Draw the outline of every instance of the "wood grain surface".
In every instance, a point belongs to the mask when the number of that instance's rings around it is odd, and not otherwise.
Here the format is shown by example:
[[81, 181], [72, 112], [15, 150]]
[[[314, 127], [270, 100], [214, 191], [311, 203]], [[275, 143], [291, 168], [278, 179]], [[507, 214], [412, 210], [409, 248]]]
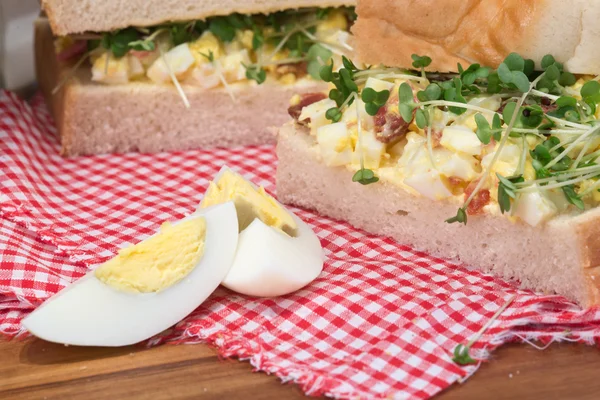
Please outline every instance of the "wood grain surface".
[[[150, 349], [131, 347], [114, 349], [67, 347], [33, 339], [22, 341], [0, 341], [0, 399], [87, 399], [150, 399], [154, 400], [171, 399], [299, 399], [305, 397], [295, 384], [282, 384], [277, 378], [253, 371], [249, 363], [220, 359], [215, 350], [203, 345], [162, 346]], [[572, 344], [555, 344], [543, 351], [524, 345], [505, 345], [494, 353], [491, 360], [483, 365], [477, 373], [464, 384], [457, 384], [439, 395], [435, 400], [471, 399], [600, 399], [600, 352], [597, 348]]]

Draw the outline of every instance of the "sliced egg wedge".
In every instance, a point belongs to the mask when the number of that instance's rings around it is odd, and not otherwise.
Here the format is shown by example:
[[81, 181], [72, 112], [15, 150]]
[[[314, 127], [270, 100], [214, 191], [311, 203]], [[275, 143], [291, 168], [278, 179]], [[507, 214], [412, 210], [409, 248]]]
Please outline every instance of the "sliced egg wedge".
[[[206, 300], [225, 278], [232, 264], [238, 244], [238, 223], [236, 210], [232, 202], [226, 202], [209, 208], [203, 209], [173, 224], [168, 233], [162, 230], [129, 249], [124, 249], [114, 258], [49, 299], [22, 321], [23, 326], [34, 335], [48, 341], [72, 345], [95, 346], [125, 346], [145, 340], [176, 324]], [[143, 277], [135, 278], [135, 267], [141, 268]], [[112, 263], [122, 263], [119, 268], [112, 270]], [[128, 265], [122, 260], [114, 261], [119, 257], [130, 260]], [[193, 263], [189, 269], [181, 268], [187, 263]], [[170, 234], [164, 241], [159, 235]], [[194, 239], [186, 239], [192, 231]], [[156, 256], [147, 256], [154, 251]], [[171, 268], [175, 271], [164, 273]], [[150, 269], [148, 263], [154, 264]], [[151, 280], [153, 273], [156, 279]]]
[[319, 239], [308, 225], [265, 192], [263, 188], [258, 187], [227, 167], [223, 167], [211, 183], [199, 207], [201, 209], [225, 201], [233, 201], [237, 209], [240, 232], [237, 251], [230, 270], [221, 285], [242, 294], [263, 297], [279, 296], [291, 293], [307, 285], [319, 276], [323, 267], [324, 255]]

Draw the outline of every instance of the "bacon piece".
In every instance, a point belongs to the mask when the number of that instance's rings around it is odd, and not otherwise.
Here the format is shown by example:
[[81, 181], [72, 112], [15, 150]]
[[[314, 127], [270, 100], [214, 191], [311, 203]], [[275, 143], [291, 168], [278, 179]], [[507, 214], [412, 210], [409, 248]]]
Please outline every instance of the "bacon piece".
[[387, 105], [380, 108], [374, 118], [376, 139], [381, 142], [386, 144], [392, 142], [405, 136], [409, 129], [409, 124], [399, 115], [388, 111], [388, 107]]
[[289, 73], [293, 73], [296, 77], [296, 78], [300, 78], [304, 76], [308, 73], [307, 70], [307, 62], [300, 62], [298, 63], [289, 63], [280, 65], [275, 68], [275, 72], [279, 78], [280, 77]]
[[[472, 215], [483, 214], [483, 209], [490, 201], [490, 191], [487, 189], [480, 189], [470, 202], [467, 208], [467, 214]], [[465, 200], [470, 197], [473, 192], [479, 181], [472, 181], [467, 187], [464, 192]]]
[[86, 52], [87, 46], [87, 42], [82, 40], [75, 41], [71, 46], [66, 48], [57, 54], [57, 59], [62, 62], [67, 61], [77, 56], [81, 55]]
[[153, 51], [139, 50], [130, 50], [130, 54], [141, 60], [149, 56], [153, 53]]
[[303, 108], [316, 102], [323, 100], [327, 98], [326, 94], [319, 92], [314, 93], [307, 93], [301, 94], [301, 98], [299, 103], [295, 105], [290, 106], [288, 109], [288, 113], [293, 119], [302, 124], [309, 122], [309, 120], [307, 119], [303, 121], [298, 120], [301, 114]]

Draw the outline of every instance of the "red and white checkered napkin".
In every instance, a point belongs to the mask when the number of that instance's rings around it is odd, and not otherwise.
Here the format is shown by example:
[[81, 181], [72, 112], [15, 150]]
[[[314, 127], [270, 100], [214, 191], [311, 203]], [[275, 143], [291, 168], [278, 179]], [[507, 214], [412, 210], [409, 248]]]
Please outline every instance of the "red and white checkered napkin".
[[[518, 296], [473, 346], [473, 354], [485, 359], [488, 351], [509, 340], [541, 339], [547, 341], [562, 339], [592, 343], [600, 336], [600, 311], [583, 311], [559, 296], [539, 296], [482, 273], [422, 253], [385, 238], [367, 235], [347, 225], [303, 210], [293, 209], [316, 230], [328, 257], [322, 275], [307, 288], [285, 297], [262, 299], [242, 296], [221, 288], [183, 322], [148, 343], [177, 342], [206, 342], [217, 346], [223, 355], [248, 359], [258, 369], [298, 383], [308, 394], [324, 394], [341, 398], [427, 398], [474, 372], [477, 366], [459, 366], [450, 359], [454, 347], [469, 340], [513, 294]], [[31, 106], [4, 92], [0, 96], [0, 306], [0, 331], [11, 336], [23, 334], [18, 322], [45, 299], [86, 272], [88, 267], [108, 259], [121, 246], [138, 241], [150, 234], [166, 219], [176, 219], [194, 210], [209, 181], [222, 165], [228, 165], [273, 192], [276, 157], [271, 146], [147, 155], [114, 155], [61, 159], [54, 129], [44, 105], [37, 99]]]

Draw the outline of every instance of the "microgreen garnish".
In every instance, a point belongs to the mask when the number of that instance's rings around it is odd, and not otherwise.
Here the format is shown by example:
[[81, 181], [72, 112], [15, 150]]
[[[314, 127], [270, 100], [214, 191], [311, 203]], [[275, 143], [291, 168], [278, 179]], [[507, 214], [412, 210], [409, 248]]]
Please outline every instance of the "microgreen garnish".
[[431, 57], [425, 56], [420, 56], [414, 53], [411, 57], [413, 60], [412, 66], [416, 69], [420, 69], [421, 71], [422, 76], [425, 77], [425, 71], [424, 69], [430, 65], [432, 61]]
[[511, 53], [505, 58], [504, 62], [500, 64], [497, 71], [500, 81], [510, 86], [513, 86], [521, 92], [525, 92], [529, 90], [530, 83], [528, 78], [524, 71], [525, 69], [525, 61], [521, 56], [516, 53]]
[[472, 364], [477, 361], [471, 357], [470, 352], [471, 348], [481, 337], [499, 317], [514, 300], [516, 297], [516, 295], [512, 295], [495, 313], [481, 329], [465, 344], [459, 344], [454, 348], [452, 360], [456, 363], [460, 365], [465, 365]]
[[[273, 65], [306, 63], [308, 74], [315, 79], [319, 79], [319, 68], [330, 61], [334, 53], [340, 55], [351, 48], [348, 44], [340, 45], [320, 40], [314, 35], [319, 20], [326, 18], [332, 12], [333, 8], [319, 9], [288, 10], [265, 15], [258, 14], [252, 15], [234, 14], [209, 18], [205, 21], [174, 22], [147, 28], [128, 28], [100, 34], [86, 34], [88, 51], [66, 76], [72, 77], [75, 71], [92, 53], [101, 55], [104, 50], [116, 58], [121, 58], [133, 50], [138, 51], [152, 52], [157, 50], [159, 35], [164, 52], [179, 44], [195, 42], [205, 31], [210, 32], [222, 42], [229, 43], [235, 40], [240, 32], [246, 34], [249, 29], [252, 33], [251, 45], [259, 59], [257, 63], [246, 65], [246, 78], [260, 83], [265, 82], [267, 67]], [[341, 7], [335, 11], [344, 13], [349, 22], [357, 19], [353, 7]], [[266, 44], [272, 45], [277, 49], [265, 58], [264, 50]], [[289, 50], [289, 57], [283, 59], [277, 58], [285, 49]], [[214, 55], [209, 58], [207, 54], [201, 54], [214, 64], [215, 60]], [[108, 70], [109, 61], [107, 56], [105, 63], [105, 74]], [[57, 93], [64, 81], [53, 90]]]
[[[600, 101], [600, 83], [592, 80], [581, 87], [581, 98], [572, 95], [572, 89], [563, 86], [575, 84], [576, 78], [551, 56], [545, 56], [541, 63], [543, 72], [534, 70], [534, 62], [511, 52], [496, 70], [474, 64], [464, 67], [458, 64], [458, 74], [425, 73], [425, 69], [433, 62], [428, 56], [412, 55], [413, 68], [421, 71], [407, 71], [397, 68], [374, 67], [360, 70], [348, 59], [343, 56], [343, 67], [335, 73], [332, 61], [319, 67], [319, 77], [335, 87], [329, 91], [329, 98], [335, 101], [336, 106], [326, 111], [326, 118], [333, 122], [341, 121], [345, 110], [357, 99], [361, 99], [368, 114], [375, 115], [393, 96], [386, 90], [379, 91], [363, 86], [370, 77], [395, 83], [398, 79], [403, 80], [397, 88], [398, 114], [405, 123], [413, 123], [426, 133], [426, 143], [432, 166], [436, 169], [432, 140], [433, 113], [439, 110], [459, 115], [468, 111], [473, 114], [478, 139], [485, 145], [496, 143], [493, 156], [462, 206], [448, 222], [467, 223], [469, 204], [489, 181], [487, 176], [496, 174], [494, 167], [507, 143], [518, 143], [521, 152], [514, 177], [498, 176], [498, 202], [502, 213], [509, 212], [520, 193], [561, 188], [567, 200], [576, 207], [581, 208], [583, 193], [587, 194], [595, 184], [588, 184], [582, 193], [578, 185], [585, 180], [600, 178], [600, 167], [593, 163], [600, 155], [600, 151], [590, 146], [591, 136], [600, 135], [600, 125], [594, 115], [597, 105]], [[497, 98], [502, 100], [502, 109], [497, 111], [470, 101], [485, 91], [498, 94]], [[362, 171], [367, 171], [362, 165], [354, 180], [369, 182], [370, 172], [366, 172], [366, 180]], [[535, 177], [526, 179], [528, 164], [533, 166]], [[533, 136], [539, 142], [529, 148]], [[570, 158], [570, 152], [576, 152], [578, 157]]]
[[256, 81], [258, 84], [262, 84], [266, 79], [266, 71], [263, 69], [256, 66], [247, 66], [243, 65], [246, 67], [246, 77], [247, 79]]
[[455, 347], [452, 360], [456, 363], [460, 365], [465, 365], [472, 364], [477, 361], [470, 356], [470, 347], [460, 344]]
[[488, 121], [482, 114], [478, 113], [474, 117], [477, 127], [476, 134], [480, 141], [484, 144], [489, 144], [491, 140], [492, 136], [492, 130]]
[[343, 107], [351, 105], [358, 91], [358, 87], [354, 80], [354, 75], [357, 70], [356, 66], [343, 55], [342, 59], [344, 67], [337, 72], [333, 72], [333, 63], [324, 65], [319, 69], [320, 77], [326, 82], [330, 82], [336, 87], [330, 90], [329, 94], [329, 98], [335, 101], [338, 107], [327, 111], [326, 117], [335, 122], [339, 121]]
[[339, 122], [341, 119], [343, 115], [340, 109], [336, 107], [332, 108], [331, 108], [326, 111], [326, 118], [334, 122]]
[[142, 40], [138, 40], [129, 43], [129, 47], [134, 50], [141, 51], [154, 51], [155, 49], [155, 45], [154, 41]]
[[225, 43], [230, 42], [235, 38], [236, 34], [236, 26], [226, 17], [216, 17], [211, 19], [208, 25], [210, 32], [214, 34], [218, 38]]
[[450, 218], [445, 221], [447, 223], [454, 223], [456, 222], [461, 223], [466, 225], [467, 221], [467, 214], [466, 209], [462, 207], [458, 209], [456, 216]]
[[502, 213], [510, 211], [511, 207], [511, 199], [514, 200], [516, 199], [516, 192], [518, 189], [516, 183], [524, 182], [524, 178], [522, 176], [510, 177], [506, 178], [501, 176], [500, 174], [496, 174], [499, 180], [498, 187], [498, 202]]
[[375, 176], [374, 172], [371, 169], [361, 168], [353, 175], [352, 180], [353, 182], [357, 182], [363, 185], [366, 185], [374, 183], [380, 180], [379, 179], [379, 178]]
[[308, 50], [306, 57], [308, 62], [307, 66], [307, 70], [309, 74], [314, 79], [320, 79], [320, 68], [330, 60], [333, 54], [332, 51], [326, 48], [322, 45], [317, 43], [311, 46]]
[[413, 99], [413, 92], [411, 86], [407, 83], [402, 83], [399, 88], [399, 111], [402, 118], [407, 122], [411, 122], [413, 118], [413, 111], [416, 107], [416, 104]]
[[368, 114], [373, 116], [376, 115], [380, 108], [385, 105], [388, 99], [390, 94], [390, 90], [383, 90], [378, 92], [371, 88], [364, 88], [361, 94], [361, 99], [365, 104], [365, 108]]
[[200, 54], [204, 57], [210, 62], [214, 62], [215, 58], [214, 59], [214, 54], [212, 50], [209, 50], [208, 54], [204, 53], [201, 52]]
[[131, 48], [129, 43], [136, 43], [137, 46], [140, 35], [136, 29], [132, 28], [128, 28], [115, 32], [105, 33], [102, 37], [100, 44], [104, 49], [108, 50], [117, 58], [123, 57]]
[[566, 185], [568, 186], [563, 186], [562, 189], [564, 193], [567, 200], [578, 208], [584, 211], [585, 207], [585, 206], [583, 201], [580, 196], [576, 193], [574, 186], [575, 185]]

